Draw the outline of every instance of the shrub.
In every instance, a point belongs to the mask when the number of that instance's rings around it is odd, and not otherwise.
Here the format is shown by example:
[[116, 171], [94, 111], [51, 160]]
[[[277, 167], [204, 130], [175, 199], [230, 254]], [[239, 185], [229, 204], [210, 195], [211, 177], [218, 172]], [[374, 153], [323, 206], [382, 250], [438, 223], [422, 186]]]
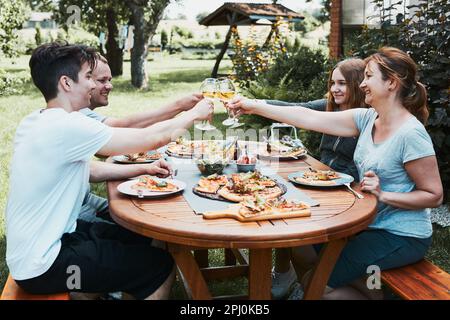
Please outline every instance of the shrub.
[[271, 37], [262, 45], [256, 45], [255, 34], [251, 32], [250, 40], [245, 42], [239, 37], [236, 26], [232, 28], [232, 43], [231, 45], [234, 52], [230, 57], [233, 63], [233, 68], [236, 74], [237, 81], [239, 82], [241, 87], [248, 87], [251, 81], [255, 80], [259, 76], [268, 70], [277, 58], [283, 59], [288, 57], [287, 50], [285, 45], [286, 39], [280, 34], [279, 27], [283, 21], [279, 19], [273, 27], [275, 28], [271, 31]]
[[428, 104], [430, 111], [430, 117], [428, 121], [427, 129], [433, 141], [439, 164], [442, 181], [447, 192], [447, 201], [450, 196], [450, 118], [449, 99], [450, 77], [450, 47], [448, 43], [450, 36], [450, 20], [448, 16], [450, 12], [450, 3], [446, 0], [419, 0], [417, 5], [408, 7], [408, 9], [417, 9], [412, 19], [404, 19], [400, 16], [397, 17], [397, 25], [392, 25], [389, 20], [389, 15], [382, 13], [387, 12], [397, 5], [384, 7], [383, 0], [374, 0], [373, 3], [382, 9], [380, 29], [372, 29], [364, 28], [349, 54], [366, 57], [380, 47], [387, 45], [397, 47], [409, 53], [419, 67], [420, 80], [426, 87], [428, 91]]
[[22, 88], [24, 83], [29, 80], [29, 76], [28, 72], [13, 73], [9, 73], [2, 69], [0, 69], [0, 97], [5, 96], [24, 93]]
[[[330, 67], [327, 59], [320, 50], [313, 50], [306, 47], [298, 47], [294, 46], [287, 49], [288, 59], [278, 58], [272, 66], [264, 73], [258, 76], [254, 81], [250, 81], [246, 90], [247, 95], [254, 98], [263, 99], [273, 99], [291, 102], [308, 101], [323, 98], [327, 90], [327, 83], [328, 71]], [[318, 156], [318, 149], [320, 142], [321, 134], [309, 131], [300, 130], [300, 137], [310, 151], [314, 156]]]

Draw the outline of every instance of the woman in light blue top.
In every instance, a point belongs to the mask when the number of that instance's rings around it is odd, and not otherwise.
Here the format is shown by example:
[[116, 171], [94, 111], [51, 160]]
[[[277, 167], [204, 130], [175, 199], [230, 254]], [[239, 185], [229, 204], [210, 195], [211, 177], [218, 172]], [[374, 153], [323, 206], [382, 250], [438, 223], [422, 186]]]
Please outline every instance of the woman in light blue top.
[[359, 136], [354, 158], [361, 179], [361, 190], [371, 193], [378, 198], [378, 210], [376, 218], [366, 231], [360, 233], [350, 240], [342, 252], [330, 277], [324, 297], [332, 299], [369, 297], [367, 289], [360, 280], [367, 276], [368, 267], [375, 266], [383, 270], [413, 263], [423, 258], [431, 242], [432, 227], [428, 208], [440, 206], [443, 199], [443, 190], [435, 154], [431, 140], [423, 125], [428, 117], [426, 88], [417, 81], [417, 68], [413, 60], [400, 49], [385, 47], [366, 59], [365, 77], [360, 87], [365, 93], [365, 102], [373, 107], [369, 109], [352, 109], [340, 112], [321, 112], [299, 107], [278, 107], [243, 98], [237, 98], [229, 104], [230, 109], [246, 114], [256, 114], [307, 129], [338, 136]]

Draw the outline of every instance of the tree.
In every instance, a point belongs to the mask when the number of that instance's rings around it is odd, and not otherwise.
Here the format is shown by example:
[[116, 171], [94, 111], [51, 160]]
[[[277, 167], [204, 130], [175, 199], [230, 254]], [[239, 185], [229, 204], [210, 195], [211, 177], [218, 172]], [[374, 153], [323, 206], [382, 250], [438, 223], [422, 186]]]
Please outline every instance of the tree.
[[200, 12], [200, 13], [196, 15], [196, 21], [199, 22], [207, 16], [209, 15], [209, 12]]
[[98, 36], [102, 32], [107, 31], [106, 50], [105, 54], [110, 66], [111, 70], [113, 76], [123, 75], [123, 49], [120, 44], [119, 27], [128, 23], [130, 14], [129, 10], [123, 1], [106, 0], [59, 0], [59, 9], [57, 13], [57, 19], [60, 24], [67, 25], [68, 19], [74, 13], [70, 10], [71, 6], [76, 6], [80, 8], [81, 16], [81, 23], [82, 27]]
[[37, 46], [39, 46], [43, 43], [42, 38], [41, 29], [39, 25], [37, 25], [35, 29], [36, 33], [35, 34], [35, 42]]
[[26, 0], [26, 1], [31, 9], [34, 11], [43, 12], [53, 12], [56, 8], [55, 1], [51, 0]]
[[17, 36], [14, 30], [21, 29], [24, 22], [26, 21], [28, 13], [28, 8], [26, 3], [22, 0], [14, 1], [4, 0], [0, 0], [0, 53], [2, 53], [6, 56], [11, 57], [17, 54]]
[[134, 43], [133, 48], [131, 51], [131, 79], [132, 85], [138, 88], [146, 88], [148, 85], [148, 77], [146, 69], [146, 64], [148, 53], [148, 45], [149, 39], [153, 36], [166, 8], [170, 2], [170, 0], [127, 0], [125, 1], [131, 12], [131, 20], [134, 27]]
[[165, 49], [168, 43], [168, 35], [166, 31], [166, 30], [163, 29], [161, 32], [161, 42], [162, 50], [166, 50]]
[[[322, 4], [323, 6], [320, 11], [320, 14], [315, 17], [318, 20], [322, 23], [324, 23], [330, 20], [330, 13], [332, 0], [322, 0]], [[306, 0], [306, 2], [310, 2], [313, 0]]]

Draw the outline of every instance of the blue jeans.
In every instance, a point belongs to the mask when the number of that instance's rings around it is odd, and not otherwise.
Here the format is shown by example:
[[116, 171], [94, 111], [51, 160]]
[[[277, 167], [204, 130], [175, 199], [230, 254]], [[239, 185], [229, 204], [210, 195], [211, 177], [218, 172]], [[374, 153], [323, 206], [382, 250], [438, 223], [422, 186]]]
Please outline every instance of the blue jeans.
[[[399, 267], [417, 262], [423, 258], [431, 243], [431, 237], [423, 239], [396, 235], [380, 229], [370, 229], [360, 233], [354, 237], [350, 239], [342, 251], [338, 260], [330, 276], [328, 283], [328, 287], [337, 288], [347, 285], [353, 281], [369, 275], [367, 272], [367, 268], [372, 265], [378, 266], [380, 270], [384, 270]], [[323, 245], [315, 245], [314, 248], [318, 253]]]

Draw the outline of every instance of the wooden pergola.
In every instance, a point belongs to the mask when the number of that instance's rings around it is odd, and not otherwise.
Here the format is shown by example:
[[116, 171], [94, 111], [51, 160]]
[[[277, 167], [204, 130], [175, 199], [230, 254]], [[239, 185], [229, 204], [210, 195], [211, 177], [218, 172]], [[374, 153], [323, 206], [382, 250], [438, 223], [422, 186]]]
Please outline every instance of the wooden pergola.
[[266, 25], [270, 24], [272, 27], [265, 43], [269, 42], [273, 34], [278, 32], [275, 22], [281, 18], [285, 19], [289, 22], [293, 22], [302, 21], [305, 17], [294, 11], [291, 10], [280, 4], [264, 4], [242, 3], [227, 2], [199, 22], [202, 25], [208, 26], [229, 25], [230, 27], [226, 36], [225, 41], [219, 54], [217, 57], [216, 62], [211, 75], [214, 79], [217, 75], [220, 63], [225, 53], [228, 48], [232, 33], [233, 27], [248, 25]]

